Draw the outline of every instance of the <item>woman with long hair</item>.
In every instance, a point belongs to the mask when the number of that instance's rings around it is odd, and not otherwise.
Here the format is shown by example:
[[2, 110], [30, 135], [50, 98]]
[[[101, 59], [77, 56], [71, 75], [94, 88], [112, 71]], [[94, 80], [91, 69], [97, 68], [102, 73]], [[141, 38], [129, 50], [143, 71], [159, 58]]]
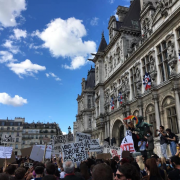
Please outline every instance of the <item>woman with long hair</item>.
[[142, 180], [163, 180], [163, 179], [160, 174], [159, 171], [158, 166], [157, 168], [156, 160], [153, 158], [149, 159], [147, 159], [145, 164], [145, 168], [148, 175], [143, 178]]
[[145, 171], [145, 164], [144, 164], [142, 156], [137, 156], [136, 159], [136, 161], [140, 169], [140, 174], [141, 178], [147, 175]]

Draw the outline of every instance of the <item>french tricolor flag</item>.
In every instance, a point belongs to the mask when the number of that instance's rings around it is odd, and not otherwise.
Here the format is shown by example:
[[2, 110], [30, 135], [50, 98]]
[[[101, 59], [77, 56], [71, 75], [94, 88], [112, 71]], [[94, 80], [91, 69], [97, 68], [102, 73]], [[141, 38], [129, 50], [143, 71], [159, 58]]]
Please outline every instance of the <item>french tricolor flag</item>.
[[121, 92], [119, 92], [118, 99], [119, 103], [122, 104], [123, 102], [123, 100]]
[[114, 108], [114, 102], [113, 98], [112, 98], [110, 103], [112, 111]]

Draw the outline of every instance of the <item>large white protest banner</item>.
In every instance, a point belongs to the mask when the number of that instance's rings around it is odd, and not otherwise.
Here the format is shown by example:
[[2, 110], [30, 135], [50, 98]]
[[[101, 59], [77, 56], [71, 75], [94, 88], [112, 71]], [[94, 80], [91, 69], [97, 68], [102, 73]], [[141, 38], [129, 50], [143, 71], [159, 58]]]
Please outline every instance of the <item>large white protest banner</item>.
[[88, 147], [88, 151], [91, 152], [101, 152], [102, 154], [102, 149], [100, 145], [99, 144], [99, 140], [97, 139], [91, 139], [89, 144]]
[[132, 137], [132, 132], [128, 130], [126, 132], [126, 136], [125, 137], [122, 141], [120, 148], [122, 149], [122, 153], [124, 151], [129, 151], [133, 153], [135, 152], [134, 143]]
[[66, 135], [62, 135], [54, 136], [53, 139], [54, 142], [53, 143], [54, 153], [57, 153], [62, 152], [61, 146], [68, 143], [72, 143], [74, 141], [74, 137], [73, 134], [70, 133]]
[[[52, 145], [47, 145], [46, 152], [45, 159], [51, 159], [52, 147]], [[35, 145], [39, 147], [44, 151], [45, 149], [45, 145]]]
[[41, 162], [43, 159], [44, 151], [39, 147], [34, 145], [31, 152], [30, 156], [30, 160], [31, 158], [32, 160]]
[[15, 136], [14, 135], [10, 135], [5, 133], [3, 133], [1, 139], [1, 143], [11, 143], [15, 142]]
[[77, 143], [73, 143], [62, 145], [63, 159], [64, 163], [65, 162], [68, 160], [70, 160], [74, 162], [80, 162], [86, 160], [88, 158], [88, 154], [85, 150], [85, 148], [83, 142], [79, 142]]
[[13, 147], [6, 147], [0, 146], [0, 158], [5, 158], [10, 159], [12, 154]]

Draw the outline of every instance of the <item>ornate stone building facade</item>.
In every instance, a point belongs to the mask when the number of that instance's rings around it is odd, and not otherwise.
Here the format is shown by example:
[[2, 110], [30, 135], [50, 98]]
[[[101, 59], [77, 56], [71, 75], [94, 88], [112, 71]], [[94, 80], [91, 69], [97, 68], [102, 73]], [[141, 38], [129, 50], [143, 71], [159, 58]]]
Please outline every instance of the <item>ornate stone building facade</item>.
[[95, 69], [91, 67], [90, 71], [89, 71], [87, 76], [87, 80], [86, 81], [84, 77], [82, 80], [82, 84], [81, 82], [82, 91], [80, 96], [79, 93], [77, 98], [78, 106], [78, 112], [76, 116], [76, 122], [74, 122], [73, 131], [76, 132], [82, 132], [91, 134], [96, 128], [95, 113], [94, 102], [95, 92], [94, 87], [95, 89]]
[[[92, 131], [92, 138], [99, 138], [101, 142], [108, 137], [116, 139], [116, 144], [119, 146], [124, 135], [123, 118], [129, 115], [142, 115], [146, 122], [153, 124], [152, 130], [154, 135], [156, 130], [161, 125], [171, 128], [174, 133], [179, 134], [180, 128], [180, 62], [179, 58], [180, 46], [180, 0], [133, 0], [129, 8], [120, 6], [117, 8], [118, 22], [114, 16], [111, 16], [108, 24], [109, 34], [109, 44], [107, 45], [103, 34], [99, 50], [91, 61], [95, 62], [95, 111], [96, 131]], [[152, 85], [151, 89], [146, 91], [143, 85], [143, 77], [148, 71], [152, 80]], [[160, 147], [158, 139], [155, 138], [156, 147], [155, 151], [159, 154]], [[118, 103], [118, 95], [120, 91], [123, 98], [123, 104]], [[110, 101], [113, 96], [114, 102], [114, 109], [112, 110], [110, 106]]]

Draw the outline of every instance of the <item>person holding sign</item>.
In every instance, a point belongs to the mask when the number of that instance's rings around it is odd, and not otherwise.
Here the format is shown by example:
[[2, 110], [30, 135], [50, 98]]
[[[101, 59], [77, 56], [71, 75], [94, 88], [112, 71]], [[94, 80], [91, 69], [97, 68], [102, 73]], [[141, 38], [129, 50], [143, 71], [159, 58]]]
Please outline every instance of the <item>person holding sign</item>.
[[[134, 147], [137, 152], [138, 150], [138, 140], [136, 134], [133, 132], [137, 131], [134, 125], [133, 120], [136, 120], [137, 117], [133, 116], [129, 116], [126, 118], [124, 118], [123, 122], [124, 120], [124, 123], [125, 127], [126, 125], [127, 130], [131, 131], [134, 144]], [[127, 123], [127, 121], [130, 117], [130, 122]]]

